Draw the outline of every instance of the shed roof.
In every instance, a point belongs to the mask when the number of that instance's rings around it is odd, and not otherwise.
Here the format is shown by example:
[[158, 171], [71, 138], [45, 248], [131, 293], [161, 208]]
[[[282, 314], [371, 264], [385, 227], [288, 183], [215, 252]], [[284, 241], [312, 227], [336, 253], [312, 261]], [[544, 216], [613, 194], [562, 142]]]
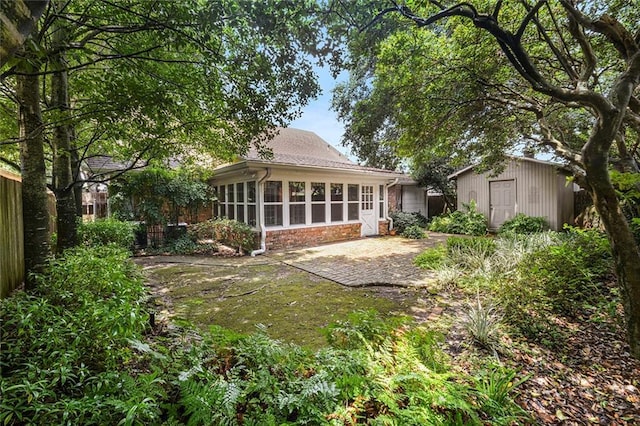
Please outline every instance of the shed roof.
[[[522, 157], [508, 156], [511, 161], [524, 161], [529, 162], [546, 165], [553, 167], [566, 172], [570, 174], [571, 172], [565, 165], [558, 163], [551, 162], [527, 157]], [[449, 175], [448, 174], [448, 179], [454, 179], [461, 175], [471, 171], [478, 165], [474, 164], [463, 168]]]

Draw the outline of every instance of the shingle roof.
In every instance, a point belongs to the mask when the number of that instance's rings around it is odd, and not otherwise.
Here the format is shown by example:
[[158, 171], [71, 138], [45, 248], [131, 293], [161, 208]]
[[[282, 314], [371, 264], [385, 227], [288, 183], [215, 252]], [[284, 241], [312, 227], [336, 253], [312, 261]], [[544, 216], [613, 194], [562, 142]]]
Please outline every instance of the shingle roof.
[[397, 172], [362, 166], [355, 163], [313, 132], [291, 128], [278, 128], [278, 134], [264, 144], [272, 150], [273, 158], [262, 158], [256, 149], [252, 148], [242, 159], [249, 161], [277, 164], [355, 170], [378, 172], [397, 174]]
[[[273, 158], [268, 160], [274, 162], [297, 163], [296, 159], [300, 159], [304, 161], [311, 161], [315, 163], [319, 160], [325, 161], [328, 163], [334, 163], [355, 164], [316, 134], [310, 131], [291, 128], [278, 128], [275, 136], [264, 144], [273, 152]], [[254, 146], [244, 158], [248, 160], [264, 160], [258, 153]]]

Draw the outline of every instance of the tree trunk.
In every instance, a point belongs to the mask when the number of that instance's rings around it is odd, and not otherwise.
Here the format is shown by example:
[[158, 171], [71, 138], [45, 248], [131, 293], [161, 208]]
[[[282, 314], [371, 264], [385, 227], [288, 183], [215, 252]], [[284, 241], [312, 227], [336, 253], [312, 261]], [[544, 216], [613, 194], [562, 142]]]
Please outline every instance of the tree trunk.
[[585, 147], [583, 155], [587, 181], [595, 207], [600, 216], [608, 235], [614, 260], [621, 300], [624, 307], [626, 329], [630, 352], [636, 359], [640, 359], [640, 250], [621, 208], [617, 195], [609, 177], [608, 163], [608, 149], [605, 144], [591, 143], [598, 135], [593, 135], [590, 142]]
[[[71, 125], [69, 121], [69, 113], [68, 78], [64, 54], [59, 53], [51, 58], [52, 62], [57, 69], [52, 75], [51, 84], [51, 107], [59, 112], [54, 130], [53, 141], [54, 158], [53, 163], [53, 186], [57, 201], [56, 205], [57, 219], [57, 251], [61, 252], [65, 249], [77, 245], [77, 237], [76, 206], [72, 166]], [[60, 48], [64, 40], [64, 28], [58, 25], [54, 34], [54, 45]]]
[[39, 93], [39, 77], [35, 75], [26, 75], [26, 72], [33, 71], [30, 66], [25, 66], [22, 70], [25, 74], [16, 76], [16, 93], [19, 104], [20, 153], [21, 159], [23, 216], [24, 231], [25, 285], [26, 289], [32, 289], [35, 283], [30, 274], [34, 272], [40, 272], [44, 266], [50, 253], [49, 234], [49, 214], [47, 208], [48, 196], [47, 198], [46, 174], [43, 139], [43, 129]]

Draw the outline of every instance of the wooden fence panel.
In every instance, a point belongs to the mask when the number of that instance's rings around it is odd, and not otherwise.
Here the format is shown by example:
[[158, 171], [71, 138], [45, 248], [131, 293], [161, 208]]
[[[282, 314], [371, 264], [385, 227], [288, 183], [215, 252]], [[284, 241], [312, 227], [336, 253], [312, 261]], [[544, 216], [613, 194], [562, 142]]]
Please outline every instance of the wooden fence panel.
[[24, 250], [21, 189], [21, 177], [0, 170], [0, 298], [6, 297], [10, 292], [24, 281]]

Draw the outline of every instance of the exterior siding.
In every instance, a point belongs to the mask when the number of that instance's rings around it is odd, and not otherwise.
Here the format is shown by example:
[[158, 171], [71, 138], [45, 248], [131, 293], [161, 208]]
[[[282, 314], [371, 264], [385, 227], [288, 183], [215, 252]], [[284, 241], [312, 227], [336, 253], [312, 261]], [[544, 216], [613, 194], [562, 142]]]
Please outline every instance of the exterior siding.
[[417, 212], [427, 216], [427, 206], [426, 191], [422, 188], [415, 185], [402, 185], [402, 212]]
[[489, 182], [503, 180], [514, 180], [516, 189], [515, 200], [515, 212], [533, 216], [545, 217], [548, 221], [551, 228], [555, 230], [561, 229], [564, 223], [571, 221], [573, 214], [573, 202], [572, 185], [566, 186], [566, 174], [551, 165], [522, 160], [520, 161], [514, 160], [509, 162], [505, 170], [497, 176], [490, 176], [489, 173], [476, 174], [471, 170], [461, 174], [457, 178], [458, 209], [462, 209], [464, 204], [469, 203], [473, 198], [476, 202], [478, 210], [489, 218], [491, 214]]

